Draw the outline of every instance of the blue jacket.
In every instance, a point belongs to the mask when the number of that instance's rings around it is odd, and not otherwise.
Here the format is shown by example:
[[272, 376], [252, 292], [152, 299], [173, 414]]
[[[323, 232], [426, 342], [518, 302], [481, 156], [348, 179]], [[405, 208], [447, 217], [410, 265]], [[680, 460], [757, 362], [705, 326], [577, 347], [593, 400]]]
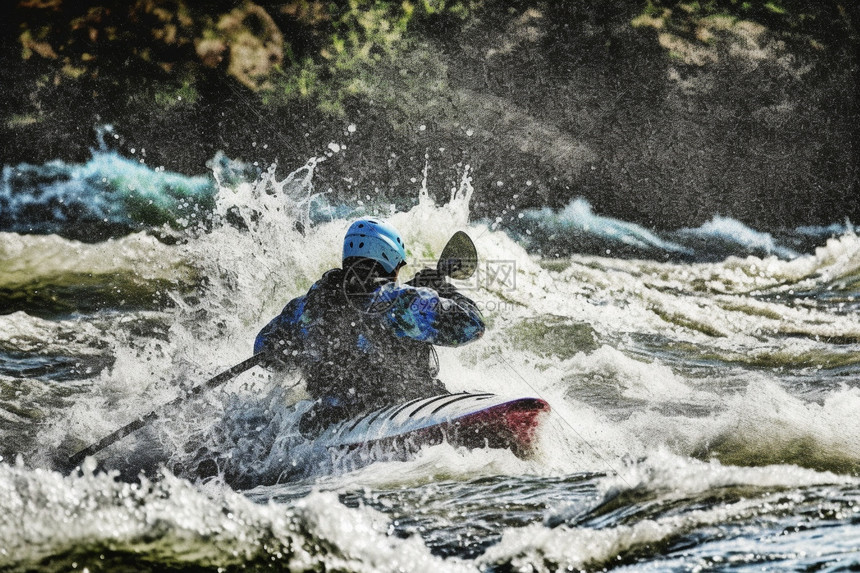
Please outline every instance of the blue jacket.
[[325, 398], [363, 410], [445, 391], [444, 386], [436, 379], [438, 364], [432, 345], [459, 346], [481, 337], [485, 328], [481, 314], [473, 302], [445, 283], [438, 290], [388, 282], [367, 295], [349, 295], [343, 288], [344, 270], [335, 269], [328, 272], [304, 295], [291, 300], [280, 314], [261, 330], [255, 341], [254, 352], [271, 351], [282, 367], [299, 367], [304, 377], [310, 394], [316, 398]]

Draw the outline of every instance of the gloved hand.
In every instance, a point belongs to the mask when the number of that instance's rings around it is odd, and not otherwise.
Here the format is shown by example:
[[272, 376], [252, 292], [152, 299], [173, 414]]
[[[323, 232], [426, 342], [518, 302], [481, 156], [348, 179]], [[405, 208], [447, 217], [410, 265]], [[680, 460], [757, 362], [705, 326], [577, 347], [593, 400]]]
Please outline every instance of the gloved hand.
[[423, 270], [416, 274], [414, 278], [406, 284], [417, 287], [423, 287], [430, 288], [436, 291], [439, 296], [456, 300], [461, 296], [453, 285], [447, 281], [447, 275], [438, 272], [437, 270], [428, 268]]
[[275, 345], [267, 347], [260, 351], [265, 354], [260, 363], [262, 367], [272, 370], [283, 371], [289, 369], [292, 365], [292, 351], [289, 345], [281, 344], [282, 341], [277, 341]]
[[462, 268], [463, 264], [462, 260], [458, 258], [448, 258], [439, 261], [437, 269], [445, 276], [452, 276], [453, 273]]
[[437, 290], [446, 282], [446, 275], [440, 273], [435, 269], [427, 268], [418, 272], [407, 284], [417, 287], [425, 287]]

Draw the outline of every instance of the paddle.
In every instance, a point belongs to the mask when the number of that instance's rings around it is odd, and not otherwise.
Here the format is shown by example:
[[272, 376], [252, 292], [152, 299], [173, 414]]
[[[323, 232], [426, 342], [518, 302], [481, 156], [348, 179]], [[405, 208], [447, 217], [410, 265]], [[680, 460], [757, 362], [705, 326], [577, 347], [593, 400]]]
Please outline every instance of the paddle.
[[160, 416], [160, 411], [178, 405], [187, 398], [199, 394], [205, 390], [216, 387], [258, 364], [266, 357], [266, 353], [259, 353], [219, 374], [207, 381], [192, 388], [186, 393], [179, 396], [173, 400], [122, 427], [95, 443], [69, 457], [69, 464], [73, 467], [78, 465], [88, 456], [95, 454], [133, 432], [141, 428]]
[[[179, 404], [187, 398], [197, 395], [204, 391], [218, 386], [260, 363], [267, 357], [267, 353], [261, 352], [217, 375], [205, 382], [193, 387], [186, 393], [122, 427], [95, 443], [69, 457], [68, 461], [71, 467], [77, 466], [88, 456], [93, 455], [146, 425], [160, 416], [160, 412]], [[474, 244], [465, 232], [459, 231], [453, 235], [444, 248], [437, 264], [438, 274], [461, 280], [471, 277], [477, 267], [477, 254]]]
[[477, 268], [477, 252], [474, 244], [470, 237], [463, 231], [457, 231], [448, 242], [441, 253], [437, 266], [437, 271], [440, 275], [447, 276], [459, 280], [470, 278]]

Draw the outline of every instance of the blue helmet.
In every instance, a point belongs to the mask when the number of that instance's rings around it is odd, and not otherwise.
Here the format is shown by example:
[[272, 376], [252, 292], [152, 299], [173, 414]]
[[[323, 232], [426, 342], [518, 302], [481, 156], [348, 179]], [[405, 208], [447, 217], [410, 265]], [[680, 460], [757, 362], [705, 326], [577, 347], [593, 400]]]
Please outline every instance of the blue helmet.
[[358, 257], [370, 259], [379, 262], [387, 272], [394, 272], [400, 265], [405, 264], [406, 255], [404, 243], [399, 232], [390, 224], [380, 219], [368, 218], [366, 219], [359, 219], [352, 223], [345, 236], [343, 250], [343, 260], [352, 257]]

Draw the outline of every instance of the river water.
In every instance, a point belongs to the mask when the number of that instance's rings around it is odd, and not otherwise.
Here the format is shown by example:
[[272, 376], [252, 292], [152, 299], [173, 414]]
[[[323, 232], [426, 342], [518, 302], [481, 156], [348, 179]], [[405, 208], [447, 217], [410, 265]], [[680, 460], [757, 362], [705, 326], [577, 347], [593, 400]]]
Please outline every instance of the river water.
[[[215, 164], [212, 177], [190, 178], [149, 167], [142, 159], [99, 150], [88, 164], [5, 167], [0, 203], [0, 570], [242, 570], [341, 571], [838, 570], [860, 567], [860, 242], [849, 222], [764, 233], [718, 215], [700, 228], [661, 232], [600, 216], [582, 199], [561, 210], [506, 211], [493, 221], [469, 218], [472, 195], [495, 188], [463, 164], [455, 181], [435, 180], [432, 169], [403, 192], [403, 204], [388, 205], [357, 193], [353, 203], [332, 207], [314, 177], [326, 164], [316, 159], [289, 175], [273, 169], [247, 181]], [[333, 456], [302, 439], [295, 428], [305, 394], [300, 380], [255, 369], [166, 413], [153, 423], [72, 469], [67, 456], [250, 355], [254, 335], [286, 302], [339, 262], [340, 241], [351, 215], [363, 212], [388, 217], [404, 234], [411, 260], [403, 279], [434, 259], [452, 233], [464, 229], [475, 240], [482, 263], [476, 278], [461, 285], [483, 308], [489, 333], [476, 344], [440, 351], [441, 377], [450, 389], [540, 396], [552, 405], [534, 459], [522, 460], [505, 450], [465, 450], [441, 443], [403, 461], [375, 451]], [[431, 201], [427, 188], [441, 188], [448, 201]]]

